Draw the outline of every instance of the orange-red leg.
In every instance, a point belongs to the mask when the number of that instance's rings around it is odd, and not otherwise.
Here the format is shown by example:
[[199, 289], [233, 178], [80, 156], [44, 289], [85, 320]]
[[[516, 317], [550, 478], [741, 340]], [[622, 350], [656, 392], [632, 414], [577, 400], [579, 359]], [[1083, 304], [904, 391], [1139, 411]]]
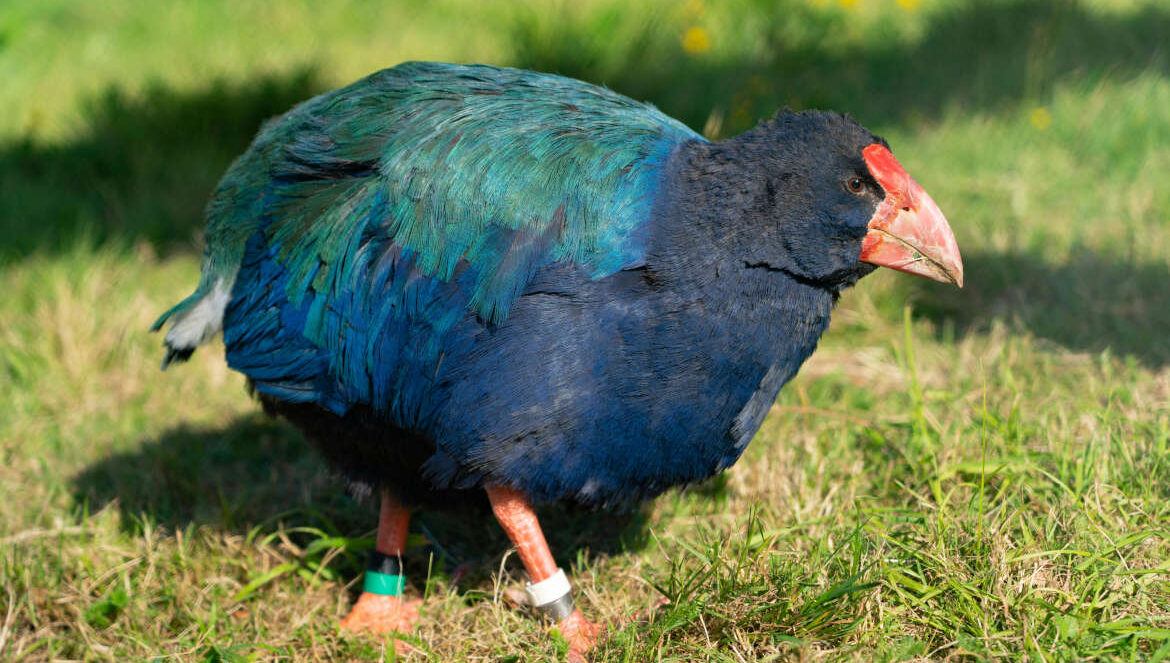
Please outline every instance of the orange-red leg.
[[[341, 620], [341, 628], [352, 631], [365, 631], [381, 634], [394, 632], [409, 633], [418, 618], [419, 599], [406, 599], [402, 595], [392, 596], [364, 591], [347, 616]], [[401, 559], [405, 550], [411, 512], [387, 492], [382, 490], [380, 515], [375, 544], [375, 550], [384, 555]], [[399, 653], [404, 653], [411, 648], [402, 641], [394, 641]]]
[[[535, 514], [526, 497], [521, 493], [510, 488], [489, 485], [486, 490], [496, 517], [514, 545], [532, 583], [536, 584], [553, 578], [559, 570], [552, 556]], [[602, 625], [587, 621], [578, 608], [573, 608], [572, 612], [559, 621], [558, 627], [570, 646], [570, 661], [583, 661], [585, 655], [596, 643], [603, 629]]]

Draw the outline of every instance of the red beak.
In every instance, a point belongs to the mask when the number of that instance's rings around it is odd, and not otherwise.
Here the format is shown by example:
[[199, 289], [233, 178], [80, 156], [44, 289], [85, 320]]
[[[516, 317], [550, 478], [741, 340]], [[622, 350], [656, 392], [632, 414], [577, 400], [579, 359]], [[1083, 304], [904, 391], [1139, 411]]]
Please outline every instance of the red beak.
[[887, 148], [877, 143], [863, 149], [863, 157], [873, 177], [884, 190], [886, 195], [868, 225], [868, 232], [863, 241], [860, 260], [963, 287], [963, 266], [955, 238], [943, 214], [933, 200], [917, 182], [909, 176]]

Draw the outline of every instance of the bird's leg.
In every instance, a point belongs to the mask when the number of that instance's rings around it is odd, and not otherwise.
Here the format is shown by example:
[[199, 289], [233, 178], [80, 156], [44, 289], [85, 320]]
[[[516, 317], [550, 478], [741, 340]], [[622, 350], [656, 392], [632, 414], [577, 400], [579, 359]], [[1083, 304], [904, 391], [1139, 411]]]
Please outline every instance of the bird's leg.
[[[396, 632], [409, 633], [418, 618], [419, 599], [406, 600], [402, 595], [405, 584], [402, 560], [406, 545], [411, 510], [401, 505], [388, 491], [382, 490], [380, 516], [374, 549], [371, 553], [361, 596], [341, 623], [341, 628], [352, 631], [365, 631], [381, 634]], [[402, 654], [411, 647], [405, 643], [397, 640], [394, 644]]]
[[570, 587], [564, 573], [556, 565], [531, 505], [523, 494], [513, 489], [499, 486], [488, 486], [487, 491], [495, 516], [511, 540], [530, 578], [525, 590], [533, 606], [557, 622], [561, 633], [570, 644], [570, 660], [581, 661], [586, 653], [595, 645], [603, 629], [602, 625], [587, 621], [573, 603]]

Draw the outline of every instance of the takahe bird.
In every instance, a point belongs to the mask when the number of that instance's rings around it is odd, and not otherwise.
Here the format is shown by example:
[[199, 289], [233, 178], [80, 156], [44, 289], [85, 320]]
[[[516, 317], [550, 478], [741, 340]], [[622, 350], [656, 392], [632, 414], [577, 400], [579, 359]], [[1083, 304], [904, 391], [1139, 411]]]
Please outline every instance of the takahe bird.
[[397, 66], [303, 103], [265, 125], [247, 151], [228, 169], [208, 207], [202, 278], [194, 293], [159, 318], [155, 330], [169, 321], [164, 368], [222, 330], [228, 364], [245, 375], [265, 407], [294, 423], [353, 484], [381, 492], [381, 517], [363, 593], [342, 625], [353, 629], [408, 630], [418, 613], [403, 597], [402, 553], [412, 507], [443, 505], [482, 488], [527, 569], [531, 603], [558, 622], [577, 656], [593, 644], [599, 629], [574, 608], [568, 581], [553, 560], [530, 505], [561, 501], [600, 507], [640, 500], [720, 472], [738, 460], [782, 387], [814, 350], [840, 292], [880, 265], [960, 285], [963, 271], [954, 237], [934, 201], [899, 165], [884, 142], [848, 117], [830, 112], [784, 112], [735, 138], [712, 143], [653, 107], [581, 81], [514, 69], [413, 62]]

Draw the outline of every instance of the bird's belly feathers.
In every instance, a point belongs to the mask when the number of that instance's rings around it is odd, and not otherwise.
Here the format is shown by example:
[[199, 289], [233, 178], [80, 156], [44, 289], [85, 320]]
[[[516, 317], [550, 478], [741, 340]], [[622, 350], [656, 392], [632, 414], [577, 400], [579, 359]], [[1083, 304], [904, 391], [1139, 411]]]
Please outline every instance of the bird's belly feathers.
[[502, 480], [523, 488], [537, 501], [565, 500], [601, 504], [651, 497], [675, 485], [703, 480], [736, 462], [782, 387], [811, 353], [828, 320], [829, 300], [813, 307], [769, 303], [731, 315], [716, 309], [718, 298], [678, 299], [649, 291], [636, 271], [618, 276], [564, 290], [535, 290], [521, 299], [503, 328], [482, 333], [469, 356], [440, 371], [450, 386], [436, 428], [437, 452], [425, 468], [440, 485]]
[[[313, 301], [289, 302], [282, 295], [288, 276], [261, 243], [254, 243], [248, 254], [224, 321], [228, 363], [250, 377], [261, 394], [285, 403], [316, 405], [340, 421], [351, 408], [361, 408], [384, 420], [388, 432], [409, 431], [409, 435], [366, 436], [364, 444], [407, 445], [426, 441], [430, 455], [417, 470], [434, 489], [474, 488], [493, 481], [522, 489], [536, 502], [563, 500], [606, 505], [654, 496], [673, 486], [701, 480], [729, 466], [739, 457], [779, 390], [811, 352], [828, 319], [828, 307], [764, 302], [733, 314], [718, 309], [721, 297], [667, 295], [653, 288], [636, 269], [594, 281], [574, 268], [558, 268], [538, 276], [502, 325], [490, 325], [468, 312], [438, 334], [432, 317], [392, 315], [378, 328], [369, 312], [348, 312], [343, 301], [332, 300], [325, 320], [335, 317], [338, 339], [333, 348], [307, 341], [300, 328], [312, 318]], [[432, 280], [411, 277], [411, 297], [395, 294], [394, 306], [427, 308], [430, 297], [443, 303], [457, 291]], [[265, 310], [273, 328], [260, 334], [234, 323], [242, 315], [255, 322]], [[386, 469], [385, 483], [397, 483], [405, 468]], [[332, 444], [317, 423], [314, 437], [322, 447]], [[359, 477], [366, 484], [377, 477], [377, 470]]]

